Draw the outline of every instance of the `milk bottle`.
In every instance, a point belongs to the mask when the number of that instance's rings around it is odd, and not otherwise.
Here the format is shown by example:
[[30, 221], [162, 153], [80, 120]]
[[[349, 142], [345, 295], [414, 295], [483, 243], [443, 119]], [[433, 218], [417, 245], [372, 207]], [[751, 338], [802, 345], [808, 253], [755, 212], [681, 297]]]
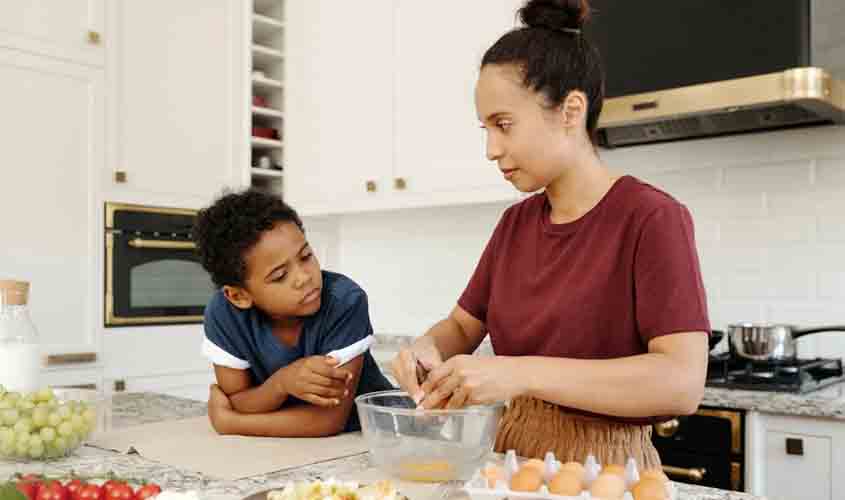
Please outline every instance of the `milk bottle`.
[[0, 385], [9, 391], [32, 392], [39, 389], [39, 379], [41, 363], [38, 335], [29, 315], [28, 305], [29, 283], [20, 281], [0, 280]]

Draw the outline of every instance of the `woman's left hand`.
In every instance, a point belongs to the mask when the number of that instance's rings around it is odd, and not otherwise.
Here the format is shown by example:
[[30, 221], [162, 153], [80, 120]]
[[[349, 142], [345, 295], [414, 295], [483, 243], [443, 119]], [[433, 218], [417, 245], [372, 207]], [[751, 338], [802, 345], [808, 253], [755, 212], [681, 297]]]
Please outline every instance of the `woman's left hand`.
[[420, 404], [424, 409], [443, 408], [453, 409], [471, 405], [490, 403], [509, 400], [525, 392], [515, 365], [516, 358], [498, 356], [494, 357], [482, 357], [467, 355], [456, 355], [430, 372], [422, 387], [425, 396]]

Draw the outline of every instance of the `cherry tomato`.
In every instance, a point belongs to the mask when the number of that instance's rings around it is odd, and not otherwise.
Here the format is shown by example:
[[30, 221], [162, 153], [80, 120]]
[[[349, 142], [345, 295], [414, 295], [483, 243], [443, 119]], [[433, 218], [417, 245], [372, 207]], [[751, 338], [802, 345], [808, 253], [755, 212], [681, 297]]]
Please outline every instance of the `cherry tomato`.
[[77, 495], [77, 500], [103, 500], [104, 496], [101, 487], [95, 484], [86, 484], [80, 489]]
[[51, 481], [45, 484], [40, 487], [36, 496], [36, 500], [68, 500], [68, 493], [65, 487], [58, 481]]
[[161, 487], [156, 484], [150, 483], [146, 484], [138, 489], [135, 494], [135, 500], [146, 500], [157, 495], [162, 491]]
[[77, 479], [73, 479], [66, 484], [65, 487], [68, 493], [68, 500], [77, 500], [79, 492], [85, 484], [81, 480]]
[[23, 479], [17, 482], [16, 487], [28, 500], [36, 500], [38, 492], [42, 485], [40, 481], [26, 480]]
[[119, 481], [113, 480], [107, 480], [101, 487], [103, 496], [107, 498], [111, 491], [111, 490], [117, 487], [122, 484], [126, 484]]
[[134, 493], [131, 487], [127, 483], [122, 483], [112, 484], [110, 488], [104, 490], [105, 495], [105, 500], [133, 500]]

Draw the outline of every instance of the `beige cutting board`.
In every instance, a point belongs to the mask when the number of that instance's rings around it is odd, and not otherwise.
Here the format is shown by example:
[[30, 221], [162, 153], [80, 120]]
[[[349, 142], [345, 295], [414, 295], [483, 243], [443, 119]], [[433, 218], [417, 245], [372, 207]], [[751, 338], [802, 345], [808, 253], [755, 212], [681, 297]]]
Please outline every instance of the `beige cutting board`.
[[197, 472], [217, 479], [234, 480], [357, 454], [368, 451], [361, 433], [350, 433], [324, 438], [273, 438], [218, 435], [211, 427], [207, 416], [193, 418], [149, 424], [117, 430], [103, 434], [88, 444], [97, 447], [127, 453], [133, 450], [145, 458], [181, 469]]

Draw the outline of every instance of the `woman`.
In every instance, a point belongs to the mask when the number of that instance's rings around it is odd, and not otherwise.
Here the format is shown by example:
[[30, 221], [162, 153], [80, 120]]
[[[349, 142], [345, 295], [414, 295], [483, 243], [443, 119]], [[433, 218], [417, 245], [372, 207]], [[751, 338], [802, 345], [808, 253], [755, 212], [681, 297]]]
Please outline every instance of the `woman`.
[[[541, 458], [550, 449], [562, 460], [581, 460], [593, 452], [602, 464], [621, 463], [631, 456], [647, 469], [660, 466], [660, 459], [650, 440], [651, 423], [694, 412], [702, 397], [706, 372], [708, 317], [690, 215], [685, 207], [669, 195], [630, 176], [616, 176], [600, 161], [593, 141], [603, 98], [603, 74], [597, 52], [580, 33], [590, 11], [586, 0], [531, 0], [518, 12], [525, 26], [503, 35], [484, 55], [476, 88], [476, 110], [487, 135], [487, 155], [517, 189], [525, 193], [543, 191], [509, 208], [500, 220], [467, 287], [452, 312], [393, 360], [393, 370], [401, 386], [424, 408], [451, 408], [510, 399], [497, 436], [496, 450], [515, 449], [520, 456]], [[469, 357], [489, 332], [496, 357]]]

